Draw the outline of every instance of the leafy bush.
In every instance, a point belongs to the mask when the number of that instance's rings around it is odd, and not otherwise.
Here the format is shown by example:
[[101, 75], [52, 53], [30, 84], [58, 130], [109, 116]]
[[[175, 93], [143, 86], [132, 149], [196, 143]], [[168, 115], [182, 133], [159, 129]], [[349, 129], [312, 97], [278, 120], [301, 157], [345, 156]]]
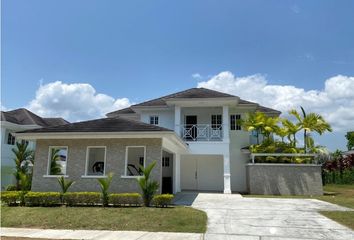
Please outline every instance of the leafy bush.
[[60, 200], [60, 193], [56, 192], [28, 192], [24, 197], [26, 206], [42, 206], [47, 207], [52, 206], [56, 206], [60, 205], [61, 201]]
[[161, 194], [159, 195], [155, 195], [152, 201], [155, 206], [160, 207], [168, 207], [166, 206], [171, 205], [172, 200], [174, 197], [174, 195], [170, 194]]
[[17, 191], [17, 189], [16, 185], [9, 185], [6, 187], [6, 191]]
[[325, 162], [323, 165], [323, 181], [326, 185], [326, 183], [341, 184], [353, 184], [354, 182], [354, 154], [344, 156], [339, 152], [335, 152], [333, 157], [334, 159], [330, 161]]
[[3, 191], [5, 192], [1, 192], [1, 202], [3, 202], [9, 206], [17, 206], [20, 200], [20, 198], [21, 192], [17, 191]]
[[101, 197], [100, 193], [96, 192], [68, 192], [64, 194], [64, 203], [65, 203], [69, 206], [89, 205], [93, 206], [101, 203]]
[[142, 198], [140, 194], [138, 193], [120, 193], [116, 194], [110, 194], [109, 197], [109, 203], [115, 206], [123, 206], [128, 205], [133, 206], [137, 206], [141, 205], [142, 201]]

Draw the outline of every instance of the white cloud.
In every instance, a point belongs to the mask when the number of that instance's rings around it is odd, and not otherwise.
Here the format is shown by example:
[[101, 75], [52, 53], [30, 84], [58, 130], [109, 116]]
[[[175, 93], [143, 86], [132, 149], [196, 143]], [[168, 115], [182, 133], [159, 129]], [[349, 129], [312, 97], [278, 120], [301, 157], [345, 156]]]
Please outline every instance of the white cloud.
[[202, 78], [201, 74], [197, 73], [193, 73], [195, 74], [192, 74], [192, 78], [197, 79], [198, 79], [198, 80]]
[[254, 101], [263, 105], [277, 109], [285, 113], [291, 108], [295, 108], [299, 109], [299, 106], [303, 106], [307, 112], [313, 111], [322, 114], [325, 118], [332, 126], [334, 130], [342, 132], [354, 129], [354, 77], [345, 76], [341, 75], [335, 76], [325, 80], [323, 90], [308, 90], [289, 85], [275, 85], [269, 84], [265, 76], [259, 74], [243, 77], [237, 77], [230, 72], [226, 71], [218, 74], [205, 81], [199, 82], [197, 87], [203, 87], [234, 94], [246, 100]]
[[92, 85], [85, 83], [77, 83], [67, 84], [60, 81], [57, 81], [46, 84], [41, 84], [37, 90], [35, 98], [29, 104], [28, 109], [43, 117], [62, 117], [70, 121], [76, 121], [104, 117], [107, 112], [117, 110], [132, 105], [128, 98], [124, 98], [114, 99], [114, 98], [105, 94], [97, 93]]

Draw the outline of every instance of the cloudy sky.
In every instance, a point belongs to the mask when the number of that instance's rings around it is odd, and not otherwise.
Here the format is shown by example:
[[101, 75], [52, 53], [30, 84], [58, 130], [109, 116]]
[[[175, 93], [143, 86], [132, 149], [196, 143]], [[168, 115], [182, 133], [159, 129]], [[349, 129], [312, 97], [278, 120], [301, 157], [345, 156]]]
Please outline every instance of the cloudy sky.
[[289, 108], [297, 108], [301, 105], [308, 111], [315, 111], [322, 114], [333, 126], [335, 132], [316, 138], [317, 142], [332, 149], [345, 147], [344, 132], [354, 129], [354, 26], [354, 2], [349, 0], [333, 1], [219, 1], [128, 1], [124, 2], [89, 0], [82, 1], [4, 0], [2, 4], [2, 59], [1, 106], [6, 109], [25, 107], [42, 116], [61, 116], [71, 121], [75, 121], [102, 117], [105, 113], [139, 102], [196, 86], [209, 88], [234, 94], [246, 99], [286, 112]]

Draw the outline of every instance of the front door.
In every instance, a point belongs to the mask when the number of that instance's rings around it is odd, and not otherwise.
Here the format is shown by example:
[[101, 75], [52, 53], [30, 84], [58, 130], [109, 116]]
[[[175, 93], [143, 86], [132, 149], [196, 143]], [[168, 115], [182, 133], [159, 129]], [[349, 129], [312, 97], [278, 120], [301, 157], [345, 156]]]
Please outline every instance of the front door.
[[197, 136], [197, 116], [193, 115], [188, 115], [185, 117], [185, 121], [186, 129], [185, 138], [188, 140], [196, 140]]

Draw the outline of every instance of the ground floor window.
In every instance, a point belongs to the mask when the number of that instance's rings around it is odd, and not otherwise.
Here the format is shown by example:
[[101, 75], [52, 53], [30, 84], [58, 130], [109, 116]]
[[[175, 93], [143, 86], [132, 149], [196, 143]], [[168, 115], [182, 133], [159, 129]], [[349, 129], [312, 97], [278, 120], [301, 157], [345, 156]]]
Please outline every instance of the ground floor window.
[[128, 176], [138, 176], [142, 175], [142, 173], [140, 169], [140, 166], [145, 166], [145, 162], [146, 156], [145, 146], [127, 146], [126, 151], [126, 162], [125, 175]]
[[86, 176], [98, 176], [105, 175], [105, 171], [106, 153], [106, 147], [104, 146], [95, 146], [91, 147], [87, 147], [86, 171]]
[[169, 167], [170, 165], [170, 158], [168, 157], [163, 157], [162, 160], [162, 166], [165, 167]]
[[66, 175], [67, 161], [68, 151], [68, 147], [64, 146], [50, 146], [49, 149], [48, 171], [48, 175]]
[[15, 136], [14, 136], [10, 133], [8, 133], [7, 144], [10, 145], [14, 145], [16, 141]]

